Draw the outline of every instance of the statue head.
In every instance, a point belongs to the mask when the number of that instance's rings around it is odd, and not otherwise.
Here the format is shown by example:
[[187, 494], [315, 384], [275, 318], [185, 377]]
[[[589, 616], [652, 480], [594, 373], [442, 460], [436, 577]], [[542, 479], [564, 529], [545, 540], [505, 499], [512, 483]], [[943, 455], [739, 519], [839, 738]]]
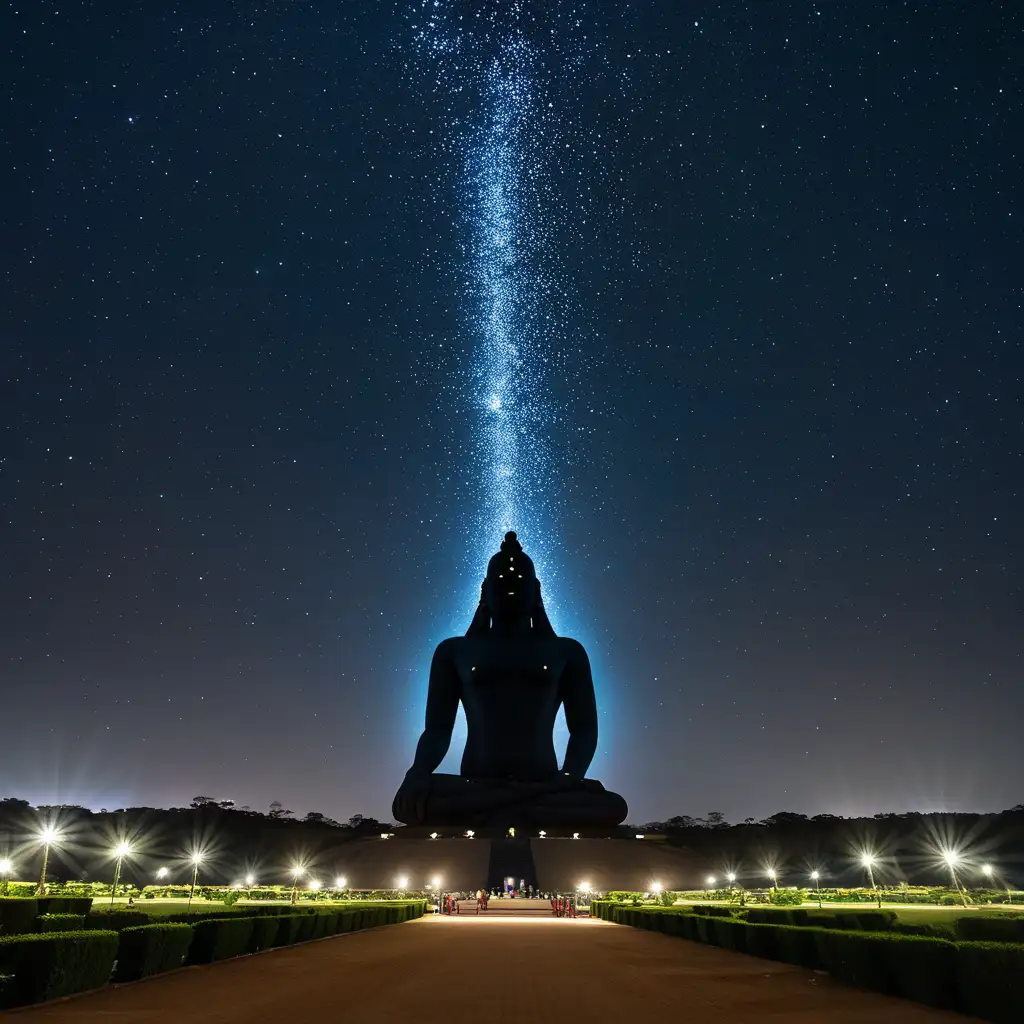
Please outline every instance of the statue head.
[[543, 606], [540, 588], [533, 562], [524, 552], [516, 534], [510, 530], [505, 536], [498, 553], [490, 559], [486, 577], [482, 586], [481, 601], [467, 635], [489, 631], [492, 620], [513, 621], [530, 618], [532, 629], [555, 635]]

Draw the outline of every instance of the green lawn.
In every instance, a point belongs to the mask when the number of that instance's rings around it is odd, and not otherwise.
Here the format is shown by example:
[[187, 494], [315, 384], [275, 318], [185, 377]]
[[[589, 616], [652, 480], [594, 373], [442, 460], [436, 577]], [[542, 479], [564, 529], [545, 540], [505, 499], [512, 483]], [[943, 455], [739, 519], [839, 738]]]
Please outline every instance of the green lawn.
[[[1002, 905], [998, 904], [980, 905], [974, 907], [891, 904], [883, 902], [882, 909], [896, 912], [899, 920], [916, 924], [928, 923], [935, 924], [947, 924], [964, 915], [991, 915], [1008, 912], [1021, 913], [1024, 909], [1021, 904]], [[850, 912], [865, 912], [878, 909], [875, 903], [832, 903], [824, 902], [821, 909], [821, 913]], [[818, 912], [817, 901], [804, 903], [801, 908], [811, 911], [812, 916]], [[699, 906], [708, 901], [692, 901], [689, 905]], [[719, 905], [738, 906], [735, 904], [719, 903]]]
[[[130, 909], [139, 910], [154, 916], [176, 914], [184, 912], [199, 914], [221, 912], [226, 909], [225, 904], [219, 901], [209, 901], [197, 897], [193, 899], [190, 907], [187, 899], [137, 899], [133, 905], [129, 906], [126, 898], [116, 898], [113, 904], [114, 908], [120, 910]], [[234, 906], [240, 908], [262, 906], [283, 906], [288, 901], [240, 900]], [[99, 911], [112, 907], [110, 899], [102, 897], [94, 900], [92, 909]], [[300, 899], [297, 905], [301, 907], [334, 905], [334, 901], [323, 900], [311, 901], [304, 901]], [[350, 901], [338, 901], [338, 905], [345, 905]]]

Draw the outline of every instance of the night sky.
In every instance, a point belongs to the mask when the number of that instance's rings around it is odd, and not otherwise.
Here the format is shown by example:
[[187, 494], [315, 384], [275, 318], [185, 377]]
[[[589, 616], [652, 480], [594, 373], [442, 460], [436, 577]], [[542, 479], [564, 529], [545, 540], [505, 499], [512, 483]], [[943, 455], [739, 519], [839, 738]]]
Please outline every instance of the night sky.
[[719, 809], [734, 821], [781, 811], [996, 810], [1021, 802], [1024, 641], [1020, 510], [1024, 471], [1020, 334], [1024, 245], [1019, 3], [500, 3], [496, 0], [306, 3], [127, 4], [8, 4], [0, 18], [2, 98], [0, 390], [0, 795], [101, 807], [183, 805], [198, 793], [263, 808], [386, 817], [421, 727], [430, 651], [443, 636], [466, 630], [487, 560], [510, 525], [536, 559], [556, 629], [584, 641], [594, 665], [603, 735], [591, 774], [628, 798], [632, 822]]

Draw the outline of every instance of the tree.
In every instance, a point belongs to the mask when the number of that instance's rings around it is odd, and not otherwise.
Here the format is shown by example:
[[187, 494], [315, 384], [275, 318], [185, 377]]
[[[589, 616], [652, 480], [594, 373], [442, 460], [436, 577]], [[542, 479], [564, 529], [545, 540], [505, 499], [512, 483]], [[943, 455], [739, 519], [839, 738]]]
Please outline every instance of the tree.
[[191, 807], [195, 809], [199, 809], [218, 804], [215, 798], [208, 796], [199, 795], [192, 798]]
[[677, 815], [669, 818], [663, 823], [666, 830], [680, 830], [693, 827], [697, 824], [691, 816], [685, 815]]
[[269, 817], [276, 820], [282, 819], [293, 815], [293, 811], [289, 809], [285, 809], [280, 801], [275, 800], [270, 804], [269, 811]]
[[721, 829], [730, 827], [723, 812], [716, 811], [712, 811], [707, 813], [705, 820], [707, 828]]

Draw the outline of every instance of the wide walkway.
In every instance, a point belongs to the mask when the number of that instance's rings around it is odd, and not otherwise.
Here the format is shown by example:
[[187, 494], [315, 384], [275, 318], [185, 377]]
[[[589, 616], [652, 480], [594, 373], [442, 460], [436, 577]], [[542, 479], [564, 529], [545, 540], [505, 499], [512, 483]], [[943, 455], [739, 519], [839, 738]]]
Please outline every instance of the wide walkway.
[[491, 1022], [564, 1024], [568, 1021], [678, 1020], [693, 1024], [933, 1024], [970, 1021], [965, 1017], [839, 986], [823, 975], [645, 931], [590, 920], [485, 918], [473, 916], [420, 920], [192, 969], [12, 1014], [27, 1021], [112, 1022], [140, 1024], [318, 1024], [328, 1020], [388, 1022]]

